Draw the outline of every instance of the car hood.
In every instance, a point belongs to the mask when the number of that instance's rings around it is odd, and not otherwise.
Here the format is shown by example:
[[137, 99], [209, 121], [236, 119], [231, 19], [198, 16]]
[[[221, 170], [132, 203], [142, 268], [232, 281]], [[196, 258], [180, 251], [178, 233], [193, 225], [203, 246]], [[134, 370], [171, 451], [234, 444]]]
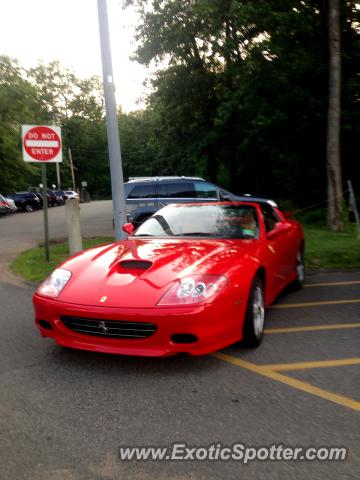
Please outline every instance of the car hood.
[[[103, 247], [88, 250], [62, 264], [62, 268], [67, 268], [72, 272], [72, 276], [57, 300], [69, 303], [107, 307], [142, 308], [153, 308], [174, 281], [187, 275], [204, 273], [211, 274], [226, 275], [229, 279], [235, 270], [239, 269], [243, 263], [252, 257], [257, 244], [257, 240], [221, 240], [213, 239], [209, 240], [159, 239], [130, 239]], [[136, 262], [130, 264], [126, 262]]]

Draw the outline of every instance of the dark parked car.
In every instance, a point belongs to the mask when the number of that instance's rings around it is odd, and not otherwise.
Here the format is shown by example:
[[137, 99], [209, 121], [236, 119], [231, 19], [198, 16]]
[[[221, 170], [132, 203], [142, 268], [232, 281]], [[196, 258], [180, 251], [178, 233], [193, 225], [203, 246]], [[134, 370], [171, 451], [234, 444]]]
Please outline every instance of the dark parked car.
[[47, 191], [48, 197], [48, 203], [49, 207], [58, 206], [59, 204], [58, 198], [56, 194], [53, 191], [49, 190]]
[[221, 201], [236, 200], [238, 197], [220, 187], [210, 183], [199, 177], [163, 177], [138, 177], [131, 178], [124, 184], [126, 201], [126, 205], [128, 220], [136, 225], [139, 225], [161, 208], [166, 205], [176, 203], [188, 203], [210, 201]]
[[38, 192], [34, 192], [35, 196], [36, 195], [40, 202], [41, 207], [43, 207], [43, 198], [42, 193]]
[[55, 194], [58, 198], [60, 202], [60, 204], [64, 204], [65, 202], [66, 197], [67, 199], [65, 192], [62, 190], [61, 190], [54, 191]]
[[14, 200], [16, 207], [20, 210], [28, 212], [32, 212], [33, 210], [41, 208], [41, 204], [39, 199], [35, 193], [31, 192], [14, 192], [7, 195], [8, 198]]

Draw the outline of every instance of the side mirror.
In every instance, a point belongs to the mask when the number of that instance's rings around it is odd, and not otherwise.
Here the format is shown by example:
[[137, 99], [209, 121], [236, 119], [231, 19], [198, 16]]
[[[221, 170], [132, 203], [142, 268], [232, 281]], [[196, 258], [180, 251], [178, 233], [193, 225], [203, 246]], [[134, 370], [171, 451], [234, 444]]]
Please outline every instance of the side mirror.
[[277, 237], [279, 235], [287, 232], [291, 229], [291, 225], [289, 223], [283, 222], [277, 222], [275, 225], [274, 229], [269, 232], [268, 231], [267, 238], [269, 239], [273, 239]]
[[129, 235], [132, 235], [135, 229], [135, 226], [131, 223], [126, 223], [122, 226], [122, 230]]

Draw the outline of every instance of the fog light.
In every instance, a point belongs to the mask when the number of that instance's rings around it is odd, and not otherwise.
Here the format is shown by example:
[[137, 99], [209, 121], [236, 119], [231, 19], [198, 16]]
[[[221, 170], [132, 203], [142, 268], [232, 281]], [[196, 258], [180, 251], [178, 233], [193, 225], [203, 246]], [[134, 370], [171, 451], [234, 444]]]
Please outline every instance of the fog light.
[[53, 328], [52, 326], [48, 321], [40, 319], [39, 321], [38, 319], [38, 324], [44, 329], [48, 330], [52, 330]]
[[190, 344], [194, 343], [198, 341], [198, 337], [196, 335], [190, 334], [174, 334], [171, 336], [171, 340], [173, 343]]

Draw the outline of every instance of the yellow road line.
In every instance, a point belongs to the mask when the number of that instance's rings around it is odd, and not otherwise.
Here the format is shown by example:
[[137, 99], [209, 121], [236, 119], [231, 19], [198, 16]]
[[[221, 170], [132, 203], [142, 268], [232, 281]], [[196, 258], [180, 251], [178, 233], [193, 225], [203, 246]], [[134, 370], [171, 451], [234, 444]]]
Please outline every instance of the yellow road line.
[[327, 305], [345, 304], [360, 303], [360, 299], [348, 299], [347, 300], [343, 300], [321, 301], [313, 302], [295, 303], [291, 303], [289, 304], [285, 303], [283, 304], [273, 305], [269, 308], [274, 309], [295, 308], [305, 307], [309, 307]]
[[264, 330], [266, 334], [276, 334], [302, 332], [311, 331], [330, 330], [343, 329], [360, 328], [360, 323], [349, 323], [345, 324], [321, 325], [302, 326], [296, 327], [268, 328]]
[[353, 285], [360, 284], [360, 280], [356, 280], [358, 281], [348, 281], [332, 282], [328, 282], [309, 284], [304, 284], [303, 286], [304, 288], [317, 287], [334, 286], [349, 285]]
[[287, 385], [294, 388], [319, 397], [348, 408], [358, 411], [360, 411], [360, 402], [354, 400], [346, 396], [340, 395], [324, 390], [305, 382], [299, 380], [265, 368], [263, 367], [220, 352], [217, 352], [211, 355], [218, 359], [245, 369]]
[[264, 368], [268, 370], [281, 371], [287, 371], [308, 369], [325, 368], [332, 367], [336, 367], [360, 364], [360, 358], [349, 358], [347, 359], [330, 360], [320, 361], [315, 361], [305, 362], [278, 364], [260, 365]]

